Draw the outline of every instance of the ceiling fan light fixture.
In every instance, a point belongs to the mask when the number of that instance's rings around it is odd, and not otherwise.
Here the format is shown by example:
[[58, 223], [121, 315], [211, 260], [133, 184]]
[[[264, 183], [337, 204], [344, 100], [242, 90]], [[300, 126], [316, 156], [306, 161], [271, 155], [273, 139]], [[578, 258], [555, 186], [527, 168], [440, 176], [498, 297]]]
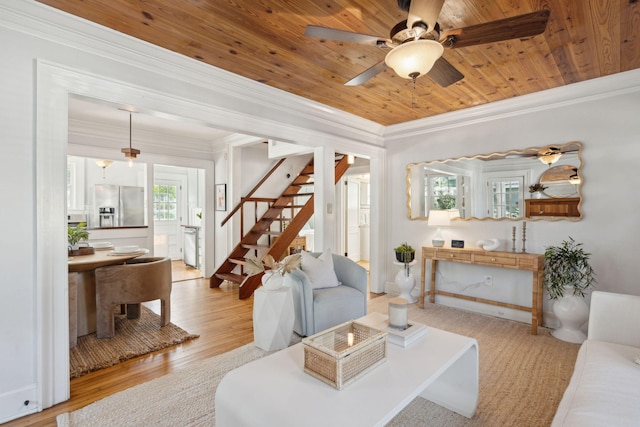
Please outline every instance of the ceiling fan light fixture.
[[550, 147], [543, 151], [541, 150], [538, 155], [538, 158], [543, 164], [550, 165], [558, 161], [562, 155], [561, 151], [555, 147]]
[[542, 155], [537, 158], [543, 163], [547, 165], [549, 165], [555, 163], [560, 159], [561, 155], [560, 153], [554, 153], [556, 154], [552, 154]]
[[436, 62], [444, 53], [444, 49], [442, 45], [436, 41], [432, 40], [415, 40], [406, 42], [390, 51], [385, 58], [386, 65], [393, 69], [396, 74], [403, 78], [413, 80], [428, 73]]

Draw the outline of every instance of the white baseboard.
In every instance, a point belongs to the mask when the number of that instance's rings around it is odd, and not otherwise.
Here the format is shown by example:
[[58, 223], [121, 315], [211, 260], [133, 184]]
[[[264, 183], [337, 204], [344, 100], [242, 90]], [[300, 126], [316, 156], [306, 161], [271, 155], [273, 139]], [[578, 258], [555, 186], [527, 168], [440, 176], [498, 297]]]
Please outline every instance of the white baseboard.
[[1, 395], [0, 396], [0, 424], [34, 413], [41, 411], [41, 406], [36, 400], [37, 391], [35, 384], [30, 386], [16, 390], [10, 391]]

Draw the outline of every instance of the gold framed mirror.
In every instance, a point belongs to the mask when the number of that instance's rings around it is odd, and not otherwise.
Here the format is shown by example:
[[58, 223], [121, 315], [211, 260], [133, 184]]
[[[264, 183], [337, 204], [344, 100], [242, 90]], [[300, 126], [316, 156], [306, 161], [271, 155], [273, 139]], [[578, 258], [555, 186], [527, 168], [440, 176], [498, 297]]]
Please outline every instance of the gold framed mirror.
[[[481, 154], [465, 157], [408, 164], [406, 168], [407, 202], [408, 218], [412, 220], [428, 220], [429, 210], [448, 210], [452, 219], [469, 220], [558, 220], [562, 219], [576, 221], [582, 218], [581, 206], [582, 202], [582, 143], [570, 142], [562, 145], [552, 145], [487, 154]], [[534, 198], [529, 187], [540, 183], [544, 188], [541, 199]], [[552, 205], [549, 199], [554, 199], [555, 211], [542, 205]], [[564, 200], [572, 206], [570, 210], [563, 206]], [[530, 204], [535, 204], [535, 209], [530, 210]]]

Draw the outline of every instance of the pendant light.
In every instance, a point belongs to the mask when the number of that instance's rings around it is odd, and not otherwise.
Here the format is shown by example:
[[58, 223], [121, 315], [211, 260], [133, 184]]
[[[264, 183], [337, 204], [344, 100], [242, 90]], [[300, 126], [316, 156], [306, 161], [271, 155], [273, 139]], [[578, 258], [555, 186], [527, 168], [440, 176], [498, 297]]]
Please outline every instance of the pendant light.
[[129, 161], [129, 167], [132, 167], [133, 163], [133, 159], [137, 158], [137, 155], [141, 153], [140, 150], [132, 148], [132, 111], [129, 112], [130, 117], [129, 124], [129, 148], [122, 148], [121, 151]]
[[109, 160], [98, 159], [94, 161], [97, 165], [103, 169], [103, 179], [105, 179], [106, 178], [105, 173], [106, 168], [110, 166], [113, 162]]

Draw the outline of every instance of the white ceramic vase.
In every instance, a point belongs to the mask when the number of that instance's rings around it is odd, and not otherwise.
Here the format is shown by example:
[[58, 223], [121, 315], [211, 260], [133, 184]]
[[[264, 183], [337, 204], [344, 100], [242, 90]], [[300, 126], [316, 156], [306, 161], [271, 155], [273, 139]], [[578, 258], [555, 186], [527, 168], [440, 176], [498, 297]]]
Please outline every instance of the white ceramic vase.
[[413, 275], [411, 272], [410, 267], [408, 268], [403, 265], [399, 272], [396, 274], [395, 282], [401, 292], [397, 297], [406, 299], [409, 303], [413, 303], [417, 302], [417, 298], [411, 294], [415, 286], [415, 280]]
[[262, 285], [265, 290], [276, 290], [281, 289], [283, 285], [284, 277], [276, 271], [275, 272], [271, 270], [267, 270], [261, 279]]
[[582, 343], [586, 338], [585, 333], [581, 331], [581, 326], [588, 320], [589, 314], [589, 309], [583, 297], [573, 295], [573, 287], [566, 287], [564, 296], [554, 301], [553, 306], [553, 311], [555, 315], [560, 322], [560, 327], [551, 333], [554, 337], [563, 341], [574, 343]]
[[532, 198], [535, 199], [541, 199], [543, 193], [539, 191], [537, 191], [532, 193]]

